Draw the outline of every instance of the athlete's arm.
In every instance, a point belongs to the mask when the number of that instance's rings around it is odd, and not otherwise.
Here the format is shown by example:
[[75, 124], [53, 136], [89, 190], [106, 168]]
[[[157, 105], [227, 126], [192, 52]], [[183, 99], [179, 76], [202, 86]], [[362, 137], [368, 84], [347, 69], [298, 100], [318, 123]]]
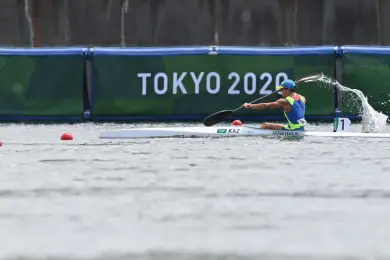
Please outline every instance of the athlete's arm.
[[253, 109], [257, 110], [274, 109], [282, 109], [288, 111], [291, 109], [290, 104], [284, 99], [282, 98], [274, 102], [265, 103], [255, 104], [248, 104], [246, 103], [242, 106], [245, 108]]

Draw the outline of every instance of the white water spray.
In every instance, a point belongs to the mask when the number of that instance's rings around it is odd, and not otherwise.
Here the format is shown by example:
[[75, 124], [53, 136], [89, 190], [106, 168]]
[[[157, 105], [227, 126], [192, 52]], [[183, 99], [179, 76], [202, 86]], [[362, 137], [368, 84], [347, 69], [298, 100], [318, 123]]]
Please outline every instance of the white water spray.
[[373, 109], [369, 103], [367, 98], [361, 91], [356, 89], [352, 89], [342, 85], [337, 81], [325, 76], [318, 80], [326, 86], [324, 87], [329, 87], [336, 88], [343, 93], [345, 100], [346, 98], [344, 94], [349, 92], [354, 94], [355, 98], [347, 101], [350, 102], [356, 102], [356, 96], [360, 101], [361, 105], [357, 107], [360, 107], [359, 113], [362, 117], [362, 133], [377, 133], [382, 132], [386, 130], [387, 120], [388, 116], [384, 115], [384, 114]]

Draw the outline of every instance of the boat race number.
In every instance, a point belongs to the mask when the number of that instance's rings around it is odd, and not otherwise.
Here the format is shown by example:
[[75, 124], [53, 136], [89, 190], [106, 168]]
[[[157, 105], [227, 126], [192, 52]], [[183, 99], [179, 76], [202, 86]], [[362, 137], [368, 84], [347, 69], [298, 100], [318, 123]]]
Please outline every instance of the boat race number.
[[[171, 83], [167, 74], [161, 72], [154, 75], [150, 73], [138, 73], [138, 77], [141, 81], [142, 91], [142, 95], [148, 95], [151, 91], [158, 95], [163, 95], [168, 93], [177, 94], [188, 94], [189, 87], [194, 94], [206, 93], [201, 88], [204, 84], [206, 92], [210, 94], [218, 94], [226, 90], [228, 95], [237, 95], [244, 94], [251, 95], [255, 94], [266, 95], [270, 94], [274, 91], [275, 87], [280, 85], [284, 80], [288, 79], [288, 75], [286, 73], [282, 72], [277, 73], [274, 79], [271, 73], [265, 72], [258, 75], [251, 72], [241, 75], [235, 71], [228, 74], [227, 78], [230, 82], [228, 86], [221, 86], [221, 76], [215, 72], [204, 73], [206, 72], [197, 73], [191, 72], [173, 73]], [[184, 85], [183, 81], [188, 80], [188, 76], [192, 80], [193, 84], [192, 86]], [[153, 82], [153, 90], [147, 88], [149, 82]]]

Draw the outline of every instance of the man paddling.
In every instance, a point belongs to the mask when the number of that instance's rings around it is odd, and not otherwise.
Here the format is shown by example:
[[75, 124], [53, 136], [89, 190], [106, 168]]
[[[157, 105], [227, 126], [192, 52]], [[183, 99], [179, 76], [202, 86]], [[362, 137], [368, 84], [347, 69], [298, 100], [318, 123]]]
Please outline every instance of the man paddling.
[[304, 125], [306, 124], [305, 115], [305, 105], [306, 101], [305, 97], [295, 92], [295, 82], [291, 80], [285, 80], [281, 85], [277, 87], [281, 92], [283, 97], [278, 100], [274, 102], [255, 104], [250, 104], [246, 103], [241, 106], [248, 109], [262, 110], [267, 109], [279, 109], [283, 110], [288, 123], [287, 125], [282, 124], [268, 123], [263, 123], [260, 127], [264, 129], [279, 130], [304, 130]]

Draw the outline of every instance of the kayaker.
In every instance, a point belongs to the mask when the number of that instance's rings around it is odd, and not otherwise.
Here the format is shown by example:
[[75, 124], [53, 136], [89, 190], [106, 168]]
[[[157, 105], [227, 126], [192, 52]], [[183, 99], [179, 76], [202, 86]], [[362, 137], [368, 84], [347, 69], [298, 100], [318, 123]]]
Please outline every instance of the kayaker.
[[287, 124], [268, 123], [268, 122], [261, 124], [261, 128], [265, 129], [278, 130], [295, 130], [293, 131], [302, 130], [303, 132], [306, 123], [305, 116], [305, 105], [306, 101], [305, 97], [295, 92], [295, 82], [290, 79], [283, 81], [281, 85], [277, 87], [277, 90], [281, 90], [282, 96], [283, 97], [274, 102], [254, 104], [245, 103], [242, 106], [247, 109], [261, 110], [270, 109], [279, 109], [283, 111], [285, 116], [287, 120]]

